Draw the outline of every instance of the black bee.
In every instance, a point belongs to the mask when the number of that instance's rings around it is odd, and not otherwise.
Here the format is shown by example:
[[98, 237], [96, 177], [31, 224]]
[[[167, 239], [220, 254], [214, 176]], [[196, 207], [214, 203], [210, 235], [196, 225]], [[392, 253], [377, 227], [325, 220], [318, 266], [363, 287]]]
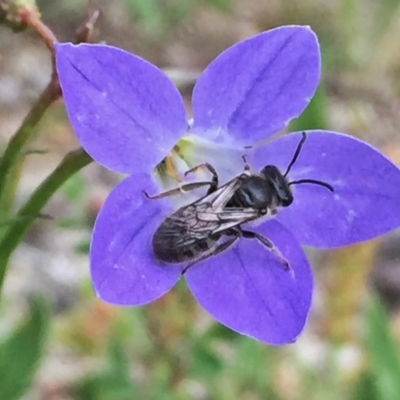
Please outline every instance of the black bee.
[[243, 173], [222, 186], [218, 188], [218, 174], [208, 162], [188, 170], [185, 175], [193, 172], [201, 168], [207, 168], [212, 175], [211, 181], [186, 184], [178, 188], [153, 196], [143, 193], [150, 199], [158, 199], [187, 192], [203, 186], [209, 186], [207, 194], [194, 202], [179, 209], [165, 219], [156, 231], [153, 237], [152, 243], [154, 255], [158, 260], [169, 263], [190, 262], [182, 271], [183, 275], [190, 267], [199, 262], [224, 251], [241, 238], [256, 239], [277, 257], [287, 270], [290, 264], [275, 247], [271, 241], [258, 233], [242, 229], [241, 225], [268, 215], [275, 215], [280, 207], [289, 207], [294, 200], [291, 185], [306, 183], [320, 185], [333, 192], [334, 188], [330, 184], [312, 179], [305, 179], [289, 182], [287, 176], [297, 159], [306, 140], [306, 133], [303, 131], [302, 138], [286, 171], [283, 175], [276, 166], [268, 165], [261, 170], [259, 174], [250, 173], [247, 163]]

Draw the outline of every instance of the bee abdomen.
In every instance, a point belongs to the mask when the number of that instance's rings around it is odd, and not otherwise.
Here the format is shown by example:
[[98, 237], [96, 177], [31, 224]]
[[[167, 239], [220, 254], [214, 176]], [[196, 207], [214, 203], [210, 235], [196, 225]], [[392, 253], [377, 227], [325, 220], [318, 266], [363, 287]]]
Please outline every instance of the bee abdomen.
[[194, 259], [200, 254], [212, 249], [212, 248], [220, 237], [212, 236], [200, 239], [193, 238], [188, 231], [179, 226], [174, 226], [172, 230], [170, 226], [161, 225], [154, 235], [152, 244], [155, 257], [159, 260], [169, 263], [179, 263]]

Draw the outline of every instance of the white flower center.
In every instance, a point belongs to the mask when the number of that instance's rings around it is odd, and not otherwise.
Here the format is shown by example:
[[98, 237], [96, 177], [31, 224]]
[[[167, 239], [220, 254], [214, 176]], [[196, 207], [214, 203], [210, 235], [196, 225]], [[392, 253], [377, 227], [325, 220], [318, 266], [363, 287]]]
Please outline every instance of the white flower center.
[[[244, 148], [234, 148], [219, 144], [203, 139], [196, 135], [191, 134], [187, 134], [179, 141], [172, 151], [154, 170], [154, 175], [162, 191], [170, 190], [190, 182], [210, 181], [212, 177], [210, 173], [205, 169], [201, 169], [186, 177], [184, 175], [185, 171], [204, 163], [208, 163], [212, 165], [218, 173], [219, 185], [223, 184], [237, 176], [243, 171], [244, 165], [243, 156], [246, 154]], [[171, 201], [178, 207], [196, 200], [206, 194], [207, 186], [184, 194], [170, 197]]]

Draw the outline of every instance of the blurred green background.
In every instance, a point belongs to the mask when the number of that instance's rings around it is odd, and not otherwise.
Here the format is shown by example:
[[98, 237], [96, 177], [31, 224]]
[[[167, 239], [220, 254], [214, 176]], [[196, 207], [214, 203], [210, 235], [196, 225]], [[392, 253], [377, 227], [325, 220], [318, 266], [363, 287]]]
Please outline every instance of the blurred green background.
[[[396, 232], [381, 239], [349, 248], [327, 252], [307, 250], [315, 271], [316, 287], [312, 312], [305, 331], [297, 343], [283, 348], [273, 348], [234, 333], [215, 322], [195, 303], [183, 282], [159, 301], [140, 309], [125, 309], [108, 306], [95, 298], [90, 285], [87, 252], [94, 219], [107, 194], [120, 178], [93, 164], [70, 180], [48, 205], [45, 212], [55, 217], [54, 221], [39, 220], [16, 252], [7, 279], [0, 309], [0, 400], [26, 399], [61, 400], [199, 399], [288, 400], [340, 399], [359, 400], [400, 400], [400, 233]], [[292, 123], [290, 130], [320, 128], [345, 132], [366, 140], [383, 151], [395, 164], [400, 165], [400, 0], [122, 0], [118, 1], [42, 0], [38, 2], [44, 21], [62, 41], [68, 41], [89, 11], [101, 6], [102, 14], [97, 30], [97, 40], [116, 45], [138, 54], [166, 70], [184, 95], [190, 113], [190, 94], [197, 76], [212, 59], [231, 44], [264, 30], [287, 24], [309, 24], [320, 38], [323, 56], [323, 80], [316, 96], [303, 116]], [[0, 146], [5, 145], [49, 79], [51, 67], [49, 54], [36, 36], [29, 32], [14, 33], [0, 25]], [[18, 195], [21, 204], [59, 161], [62, 155], [78, 146], [65, 115], [63, 104], [60, 100], [49, 110], [39, 128], [40, 134], [31, 148], [46, 153], [29, 155]]]

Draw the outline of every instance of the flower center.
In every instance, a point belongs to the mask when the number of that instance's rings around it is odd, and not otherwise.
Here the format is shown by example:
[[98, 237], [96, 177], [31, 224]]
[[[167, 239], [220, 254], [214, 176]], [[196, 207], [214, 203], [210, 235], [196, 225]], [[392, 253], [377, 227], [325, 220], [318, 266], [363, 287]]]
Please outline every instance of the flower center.
[[[204, 163], [209, 163], [214, 167], [218, 174], [220, 184], [223, 184], [240, 174], [243, 170], [243, 161], [244, 149], [230, 147], [212, 142], [201, 138], [198, 135], [188, 134], [181, 138], [171, 151], [156, 167], [153, 172], [156, 180], [160, 186], [162, 191], [173, 189], [185, 182], [202, 181], [209, 181], [211, 177], [207, 171], [203, 170], [196, 171], [195, 174], [185, 177], [184, 173], [190, 169]], [[179, 206], [198, 199], [203, 193], [205, 189], [200, 189], [187, 194], [183, 196], [174, 196], [171, 200]]]

